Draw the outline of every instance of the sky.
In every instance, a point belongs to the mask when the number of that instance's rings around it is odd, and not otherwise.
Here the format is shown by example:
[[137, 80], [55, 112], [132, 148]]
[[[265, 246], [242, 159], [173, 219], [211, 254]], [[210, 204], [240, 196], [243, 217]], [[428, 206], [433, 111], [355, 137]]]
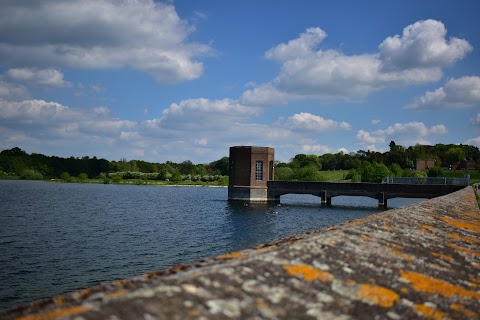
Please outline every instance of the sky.
[[386, 152], [391, 141], [406, 147], [417, 144], [467, 144], [480, 146], [480, 4], [477, 0], [365, 1], [192, 0], [164, 1], [142, 0], [32, 0], [26, 1], [0, 0], [0, 150], [18, 147], [28, 152], [65, 157], [94, 156], [111, 160], [133, 160], [208, 163], [228, 155], [229, 146], [246, 145], [275, 147], [276, 160], [287, 161], [297, 154], [349, 153], [364, 150]]

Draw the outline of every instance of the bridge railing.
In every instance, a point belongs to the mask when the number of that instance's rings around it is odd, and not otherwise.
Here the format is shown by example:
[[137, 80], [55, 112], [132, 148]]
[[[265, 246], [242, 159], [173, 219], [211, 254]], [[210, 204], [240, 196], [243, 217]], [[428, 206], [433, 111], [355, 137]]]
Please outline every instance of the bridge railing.
[[415, 184], [448, 185], [453, 185], [468, 186], [470, 182], [470, 177], [468, 175], [463, 178], [439, 177], [387, 177], [382, 180], [382, 183], [393, 184]]

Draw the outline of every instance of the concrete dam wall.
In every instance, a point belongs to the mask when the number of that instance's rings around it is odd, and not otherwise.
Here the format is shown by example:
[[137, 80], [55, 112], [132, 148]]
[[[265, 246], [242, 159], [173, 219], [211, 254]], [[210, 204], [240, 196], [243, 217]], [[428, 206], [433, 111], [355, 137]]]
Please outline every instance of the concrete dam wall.
[[227, 254], [188, 265], [181, 265], [168, 270], [106, 284], [1, 312], [1, 319], [201, 319], [444, 319], [478, 319], [480, 310], [480, 214], [473, 188], [467, 187], [459, 191], [400, 209], [391, 210], [347, 223], [288, 237], [256, 248]]

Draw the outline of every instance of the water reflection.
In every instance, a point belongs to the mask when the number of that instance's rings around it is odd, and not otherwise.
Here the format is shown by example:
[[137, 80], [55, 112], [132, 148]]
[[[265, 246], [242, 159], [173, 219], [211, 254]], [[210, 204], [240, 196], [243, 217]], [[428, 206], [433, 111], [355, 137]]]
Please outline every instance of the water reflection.
[[275, 232], [274, 227], [276, 218], [275, 215], [279, 212], [274, 210], [278, 207], [272, 204], [262, 203], [249, 203], [241, 201], [232, 201], [227, 203], [227, 219], [226, 223], [230, 226], [231, 236], [229, 240], [230, 246], [236, 250], [242, 249], [254, 246], [259, 244], [258, 239], [261, 238], [266, 240], [266, 242], [275, 238]]

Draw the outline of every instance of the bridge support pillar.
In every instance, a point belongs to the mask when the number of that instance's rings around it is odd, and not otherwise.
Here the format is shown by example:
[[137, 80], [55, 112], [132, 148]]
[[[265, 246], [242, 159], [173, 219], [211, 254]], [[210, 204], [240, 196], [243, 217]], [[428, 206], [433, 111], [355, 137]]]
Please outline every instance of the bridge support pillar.
[[379, 201], [378, 206], [384, 208], [388, 207], [387, 206], [387, 197], [386, 199], [385, 193], [382, 192], [378, 194], [378, 199]]
[[327, 192], [326, 190], [322, 190], [321, 193], [321, 203], [323, 206], [327, 205], [331, 205], [331, 197], [329, 197]]

